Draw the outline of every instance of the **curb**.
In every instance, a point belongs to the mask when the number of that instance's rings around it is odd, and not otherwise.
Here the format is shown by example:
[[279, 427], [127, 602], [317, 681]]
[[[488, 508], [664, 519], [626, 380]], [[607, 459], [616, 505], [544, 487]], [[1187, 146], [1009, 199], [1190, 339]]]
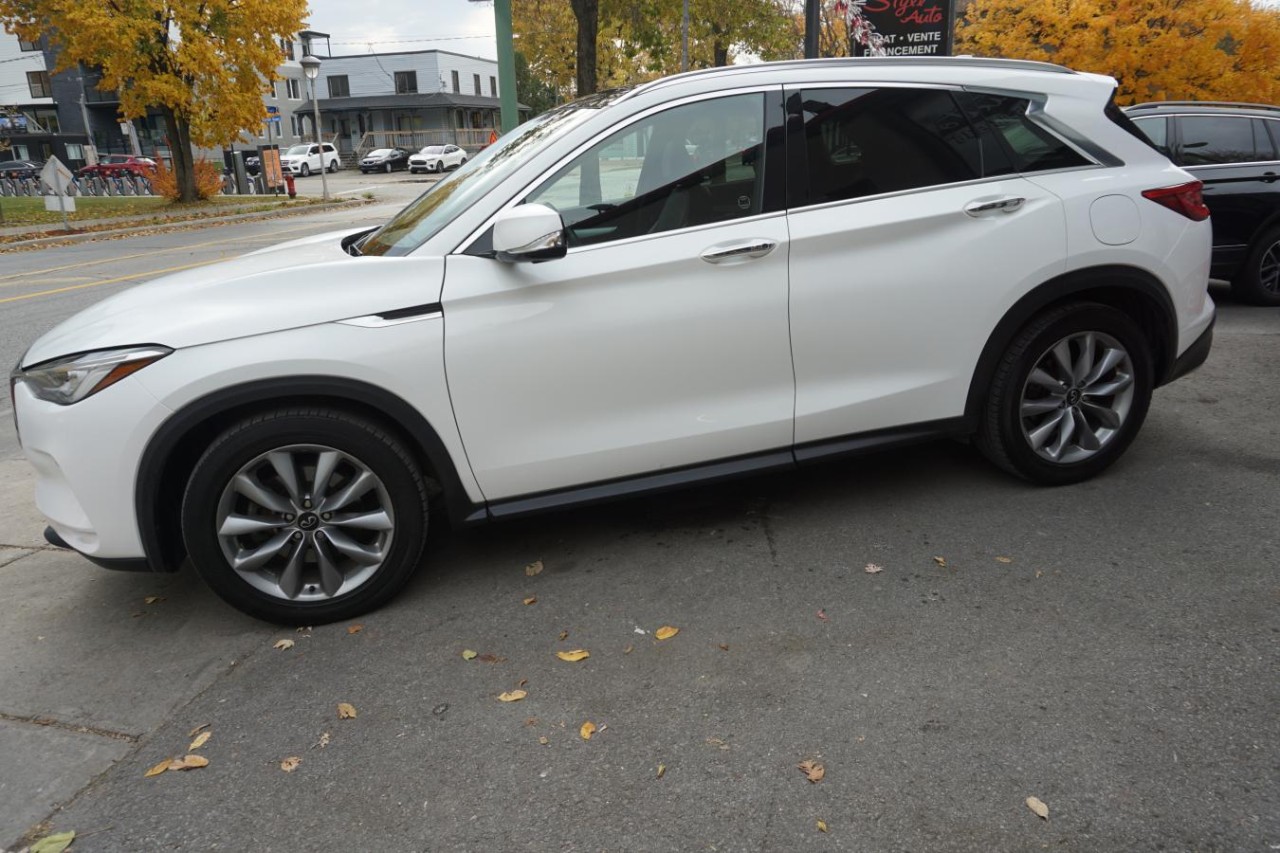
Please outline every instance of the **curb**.
[[148, 232], [179, 230], [207, 225], [276, 218], [326, 211], [338, 208], [355, 207], [376, 203], [376, 200], [359, 199], [314, 204], [303, 207], [234, 214], [218, 215], [103, 230], [90, 231], [8, 242], [0, 242], [0, 253], [13, 249], [36, 248], [93, 241], [99, 239]]

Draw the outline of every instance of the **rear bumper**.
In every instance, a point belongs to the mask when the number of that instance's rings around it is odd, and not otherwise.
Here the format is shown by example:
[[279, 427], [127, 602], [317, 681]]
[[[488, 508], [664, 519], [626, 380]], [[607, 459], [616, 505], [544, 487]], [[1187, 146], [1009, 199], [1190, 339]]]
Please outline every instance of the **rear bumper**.
[[1198, 368], [1206, 361], [1212, 346], [1213, 334], [1216, 319], [1216, 315], [1198, 337], [1176, 360], [1161, 384], [1166, 384], [1184, 376]]

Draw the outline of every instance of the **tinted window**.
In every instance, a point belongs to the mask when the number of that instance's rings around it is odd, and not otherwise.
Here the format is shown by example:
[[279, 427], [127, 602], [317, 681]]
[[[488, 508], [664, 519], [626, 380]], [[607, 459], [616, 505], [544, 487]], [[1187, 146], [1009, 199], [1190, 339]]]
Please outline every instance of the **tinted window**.
[[970, 93], [965, 96], [965, 105], [977, 121], [983, 122], [1000, 135], [1012, 155], [1014, 168], [1019, 172], [1032, 172], [1088, 165], [1088, 160], [1053, 135], [1030, 120], [1027, 115], [1030, 103], [1027, 99], [987, 94]]
[[[1265, 131], [1260, 122], [1244, 117], [1216, 116], [1184, 117], [1178, 119], [1181, 138], [1182, 163], [1188, 166], [1249, 162], [1270, 158], [1270, 141], [1265, 139]], [[1259, 148], [1267, 153], [1260, 153]]]
[[1138, 128], [1149, 143], [1167, 156], [1169, 152], [1167, 119], [1163, 117], [1147, 117], [1134, 119], [1133, 124]]
[[818, 89], [802, 91], [788, 100], [788, 114], [802, 116], [804, 143], [808, 166], [808, 196], [797, 201], [814, 204], [975, 179], [983, 176], [984, 147], [971, 124], [948, 91], [896, 88], [892, 89]]
[[586, 245], [754, 215], [762, 211], [764, 104], [763, 94], [749, 94], [681, 106], [653, 115], [618, 131], [569, 163], [525, 200], [545, 204], [559, 211], [568, 229], [570, 245]]

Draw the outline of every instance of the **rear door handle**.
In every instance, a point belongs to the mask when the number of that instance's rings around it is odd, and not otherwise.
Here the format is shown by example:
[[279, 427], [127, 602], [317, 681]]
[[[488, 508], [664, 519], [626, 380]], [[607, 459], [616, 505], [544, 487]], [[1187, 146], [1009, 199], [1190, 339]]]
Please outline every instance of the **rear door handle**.
[[705, 262], [717, 264], [733, 261], [742, 261], [763, 257], [770, 253], [777, 245], [776, 241], [764, 239], [752, 239], [713, 246], [702, 252], [700, 256]]
[[1022, 207], [1026, 200], [1022, 197], [1005, 197], [994, 199], [981, 199], [973, 201], [964, 207], [965, 214], [975, 217], [996, 213], [1011, 213]]
[[1276, 181], [1279, 176], [1275, 172], [1270, 171], [1263, 173], [1262, 181], [1266, 183], [1272, 183]]

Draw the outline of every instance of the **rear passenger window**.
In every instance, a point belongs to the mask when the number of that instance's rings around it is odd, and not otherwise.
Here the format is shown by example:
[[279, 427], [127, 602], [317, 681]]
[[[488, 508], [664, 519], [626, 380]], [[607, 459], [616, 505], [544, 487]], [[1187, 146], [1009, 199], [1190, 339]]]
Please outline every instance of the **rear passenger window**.
[[965, 93], [962, 97], [966, 109], [978, 123], [987, 125], [1000, 135], [1012, 154], [1014, 167], [1019, 172], [1033, 172], [1089, 165], [1089, 161], [1062, 141], [1034, 123], [1026, 116], [1031, 103], [1026, 99], [989, 94]]
[[1251, 162], [1272, 159], [1271, 143], [1261, 121], [1243, 117], [1188, 117], [1178, 118], [1181, 140], [1182, 164], [1190, 166]]
[[1170, 154], [1167, 125], [1169, 121], [1164, 117], [1145, 117], [1133, 119], [1133, 124], [1137, 127], [1150, 143], [1166, 156]]
[[865, 89], [807, 89], [789, 97], [788, 112], [793, 118], [801, 116], [808, 174], [807, 198], [792, 199], [793, 204], [817, 204], [982, 178], [985, 156], [996, 156], [999, 152], [984, 153], [984, 144], [949, 92], [909, 88]]

